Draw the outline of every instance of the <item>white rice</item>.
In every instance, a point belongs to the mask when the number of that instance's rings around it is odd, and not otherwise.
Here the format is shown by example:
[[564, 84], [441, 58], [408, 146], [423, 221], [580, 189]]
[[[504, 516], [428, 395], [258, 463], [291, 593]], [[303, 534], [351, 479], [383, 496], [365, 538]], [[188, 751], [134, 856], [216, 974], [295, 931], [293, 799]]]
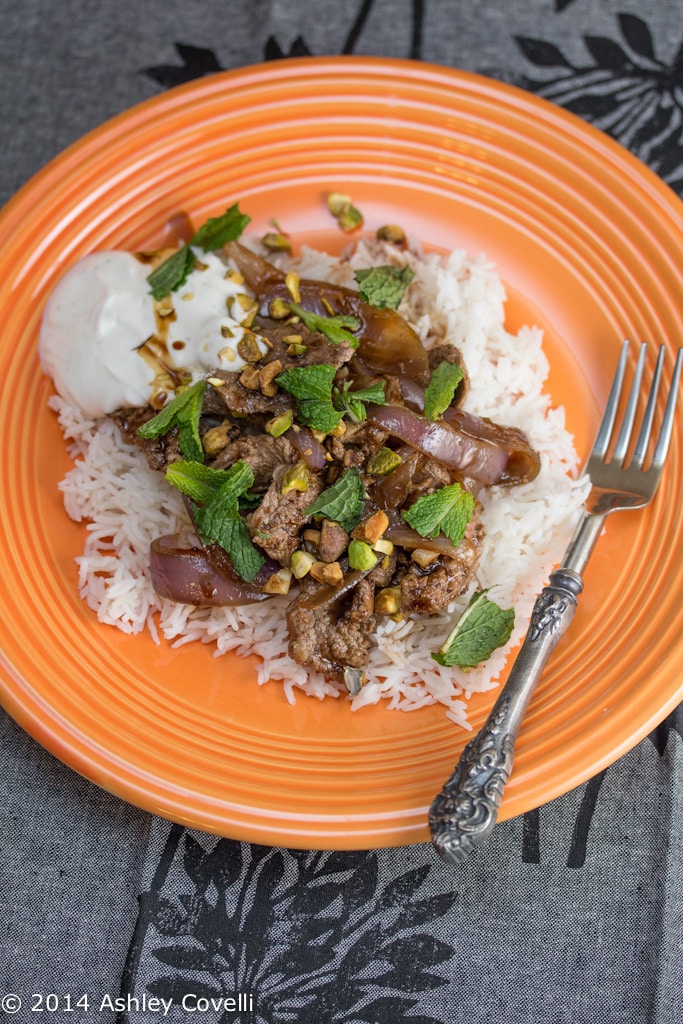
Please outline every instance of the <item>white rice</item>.
[[[354, 710], [383, 700], [388, 708], [409, 711], [438, 701], [452, 720], [466, 729], [468, 695], [495, 687], [509, 651], [523, 637], [536, 595], [561, 557], [587, 492], [587, 480], [577, 477], [577, 458], [562, 409], [553, 407], [543, 389], [548, 370], [540, 329], [529, 326], [512, 335], [504, 328], [504, 288], [493, 267], [482, 258], [471, 259], [459, 250], [448, 255], [422, 254], [416, 244], [404, 251], [363, 242], [346, 263], [307, 249], [292, 265], [304, 276], [333, 279], [352, 285], [354, 268], [392, 262], [409, 264], [416, 273], [399, 310], [414, 326], [427, 346], [450, 341], [461, 349], [472, 382], [465, 407], [472, 412], [524, 430], [541, 457], [541, 472], [532, 483], [509, 489], [493, 488], [481, 493], [486, 542], [476, 577], [467, 593], [442, 614], [399, 622], [381, 618], [367, 673], [368, 681], [357, 697], [348, 698]], [[76, 463], [61, 484], [68, 516], [88, 526], [83, 554], [77, 558], [80, 594], [101, 620], [131, 634], [147, 629], [154, 641], [180, 647], [192, 641], [211, 645], [214, 656], [259, 654], [258, 683], [281, 679], [287, 699], [294, 704], [296, 693], [340, 697], [338, 686], [298, 665], [288, 656], [284, 597], [241, 608], [197, 608], [160, 599], [149, 582], [149, 546], [154, 537], [188, 528], [181, 496], [149, 468], [141, 452], [123, 442], [110, 420], [91, 421], [57, 397], [51, 400]], [[491, 588], [489, 597], [501, 606], [515, 608], [515, 627], [509, 645], [498, 650], [486, 664], [468, 672], [440, 666], [431, 658], [476, 589]]]

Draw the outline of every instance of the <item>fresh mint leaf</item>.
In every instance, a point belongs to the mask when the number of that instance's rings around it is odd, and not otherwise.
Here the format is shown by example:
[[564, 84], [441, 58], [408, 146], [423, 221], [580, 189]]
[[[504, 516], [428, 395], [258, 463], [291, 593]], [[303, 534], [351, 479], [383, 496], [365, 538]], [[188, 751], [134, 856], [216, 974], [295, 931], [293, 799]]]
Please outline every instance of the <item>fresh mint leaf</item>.
[[179, 460], [166, 467], [166, 480], [199, 505], [208, 505], [220, 490], [225, 495], [229, 494], [237, 500], [246, 495], [254, 480], [253, 470], [246, 462], [240, 460], [227, 470], [214, 468], [195, 462]]
[[304, 424], [316, 430], [328, 433], [335, 429], [342, 417], [340, 412], [335, 409], [332, 399], [333, 382], [336, 371], [334, 367], [326, 364], [317, 364], [301, 367], [295, 367], [282, 371], [275, 379], [277, 384], [292, 395], [295, 401], [299, 418]]
[[147, 280], [150, 286], [150, 292], [154, 299], [158, 301], [162, 299], [170, 292], [179, 288], [186, 282], [196, 263], [195, 255], [189, 245], [185, 244], [165, 260], [148, 276]]
[[225, 471], [214, 469], [197, 462], [178, 460], [167, 467], [165, 477], [170, 484], [197, 503], [203, 505], [208, 503], [225, 481]]
[[276, 383], [290, 393], [295, 399], [299, 419], [307, 426], [328, 433], [335, 429], [345, 414], [357, 423], [366, 419], [365, 402], [385, 403], [384, 382], [379, 382], [367, 388], [352, 391], [348, 382], [344, 382], [340, 387], [334, 387], [335, 368], [327, 364], [315, 364], [302, 367], [295, 367], [282, 371], [276, 379]]
[[159, 265], [147, 278], [152, 296], [157, 300], [161, 300], [169, 293], [178, 289], [185, 283], [196, 264], [196, 257], [191, 246], [201, 247], [205, 252], [214, 251], [240, 236], [251, 220], [249, 216], [240, 212], [238, 204], [232, 204], [221, 217], [208, 219], [198, 230], [189, 243], [184, 245]]
[[439, 650], [431, 657], [440, 664], [449, 667], [473, 668], [489, 659], [493, 651], [507, 643], [511, 636], [515, 616], [514, 609], [503, 609], [486, 597], [487, 589], [474, 594], [465, 610]]
[[310, 506], [304, 509], [304, 515], [310, 515], [331, 520], [339, 523], [346, 532], [351, 532], [360, 520], [364, 508], [365, 498], [363, 486], [360, 473], [357, 467], [351, 467], [330, 487], [321, 493]]
[[361, 298], [367, 303], [377, 308], [390, 308], [396, 310], [400, 304], [407, 288], [414, 276], [414, 271], [407, 266], [401, 268], [390, 265], [357, 270], [354, 275], [359, 287]]
[[220, 217], [210, 218], [202, 225], [191, 240], [190, 245], [200, 246], [205, 252], [214, 251], [223, 247], [227, 242], [236, 240], [243, 232], [251, 220], [250, 215], [240, 213], [239, 206], [236, 202]]
[[197, 509], [195, 513], [194, 520], [200, 537], [205, 544], [217, 544], [227, 552], [235, 570], [242, 579], [252, 582], [265, 560], [253, 543], [246, 524], [239, 513], [238, 500], [231, 495], [228, 485], [224, 492], [223, 488], [217, 492], [208, 504]]
[[366, 388], [351, 390], [350, 382], [346, 381], [340, 387], [334, 389], [333, 400], [335, 407], [344, 415], [348, 415], [353, 422], [360, 423], [366, 419], [365, 403], [385, 404], [385, 382], [378, 382]]
[[294, 367], [284, 370], [275, 378], [276, 382], [293, 396], [296, 400], [305, 401], [332, 402], [332, 390], [333, 382], [336, 371], [333, 366], [326, 364], [314, 364], [300, 367]]
[[180, 461], [170, 464], [166, 472], [166, 479], [195, 503], [193, 519], [201, 540], [206, 544], [217, 544], [227, 552], [236, 571], [241, 578], [251, 582], [264, 562], [263, 558], [252, 543], [248, 528], [240, 514], [239, 507], [240, 499], [247, 495], [254, 481], [253, 471], [245, 461], [240, 460], [227, 470], [217, 470], [199, 463]]
[[434, 492], [417, 499], [402, 515], [406, 522], [416, 530], [422, 537], [435, 537], [442, 531], [456, 547], [463, 538], [467, 526], [473, 514], [475, 502], [472, 494], [457, 483], [445, 486]]
[[453, 400], [456, 389], [464, 377], [464, 373], [461, 367], [447, 361], [443, 361], [434, 369], [424, 394], [424, 417], [431, 420], [437, 420], [450, 405]]
[[349, 315], [336, 315], [325, 317], [306, 310], [295, 302], [288, 302], [290, 310], [297, 315], [308, 329], [322, 334], [332, 344], [348, 343], [351, 347], [358, 348], [359, 342], [352, 332], [359, 329], [361, 323], [356, 317]]
[[199, 430], [199, 422], [201, 414], [203, 398], [206, 385], [204, 381], [200, 381], [176, 395], [174, 399], [154, 417], [137, 430], [138, 436], [145, 439], [155, 439], [167, 433], [175, 426], [178, 430], [179, 442], [182, 454], [191, 461], [203, 462], [204, 456]]

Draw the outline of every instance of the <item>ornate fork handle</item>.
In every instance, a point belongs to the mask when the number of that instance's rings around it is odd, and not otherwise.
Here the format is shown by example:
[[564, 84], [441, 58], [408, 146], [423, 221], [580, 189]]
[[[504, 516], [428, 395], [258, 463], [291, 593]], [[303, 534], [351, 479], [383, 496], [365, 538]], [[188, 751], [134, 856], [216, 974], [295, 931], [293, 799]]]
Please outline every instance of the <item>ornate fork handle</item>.
[[534, 605], [528, 632], [507, 681], [482, 729], [467, 745], [454, 771], [432, 803], [429, 814], [432, 842], [443, 859], [452, 863], [462, 862], [475, 847], [485, 839], [494, 827], [505, 787], [513, 765], [515, 743], [521, 722], [537, 683], [552, 651], [572, 621], [583, 582], [579, 573], [567, 567], [561, 567], [551, 574], [549, 583], [539, 595]]

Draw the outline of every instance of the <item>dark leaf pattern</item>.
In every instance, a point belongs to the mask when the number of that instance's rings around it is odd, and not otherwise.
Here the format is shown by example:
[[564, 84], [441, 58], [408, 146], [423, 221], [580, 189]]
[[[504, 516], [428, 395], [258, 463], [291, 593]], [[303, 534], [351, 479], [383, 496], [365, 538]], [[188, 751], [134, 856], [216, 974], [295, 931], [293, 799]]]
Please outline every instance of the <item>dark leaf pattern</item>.
[[194, 46], [183, 43], [175, 43], [175, 50], [182, 61], [182, 65], [176, 65], [164, 64], [146, 68], [144, 73], [164, 88], [168, 88], [223, 70], [213, 50]]
[[273, 36], [269, 36], [266, 42], [264, 50], [264, 56], [265, 60], [272, 60], [281, 59], [287, 57], [298, 57], [311, 56], [312, 54], [304, 40], [301, 36], [297, 36], [291, 45], [288, 51], [284, 51], [278, 42]]
[[590, 62], [580, 66], [573, 64], [556, 43], [543, 39], [515, 37], [520, 51], [539, 74], [525, 76], [519, 83], [595, 124], [613, 136], [638, 156], [675, 189], [683, 190], [683, 42], [670, 65], [659, 59], [652, 33], [646, 20], [634, 14], [620, 13], [615, 24], [617, 38], [587, 34], [582, 39]]
[[634, 53], [650, 61], [655, 65], [656, 61], [652, 36], [648, 26], [640, 17], [626, 13], [622, 13], [617, 16], [623, 38]]
[[559, 48], [554, 44], [547, 41], [521, 36], [514, 37], [522, 53], [530, 62], [539, 67], [564, 67], [571, 68], [571, 64], [566, 59]]
[[[179, 854], [175, 873], [181, 872], [183, 883], [175, 899], [160, 893], [155, 901], [147, 953], [160, 967], [147, 986], [150, 994], [179, 1001], [186, 992], [202, 992], [208, 999], [243, 991], [259, 995], [254, 1024], [283, 1024], [308, 1019], [331, 1024], [376, 1024], [377, 1020], [400, 1019], [428, 993], [445, 985], [454, 948], [433, 934], [434, 924], [450, 912], [458, 895], [430, 891], [431, 863], [419, 865], [384, 883], [378, 880], [378, 855], [373, 852], [344, 853], [300, 852], [254, 847], [225, 840], [205, 844], [188, 831]], [[422, 1015], [425, 1024], [441, 1024], [437, 1019]]]

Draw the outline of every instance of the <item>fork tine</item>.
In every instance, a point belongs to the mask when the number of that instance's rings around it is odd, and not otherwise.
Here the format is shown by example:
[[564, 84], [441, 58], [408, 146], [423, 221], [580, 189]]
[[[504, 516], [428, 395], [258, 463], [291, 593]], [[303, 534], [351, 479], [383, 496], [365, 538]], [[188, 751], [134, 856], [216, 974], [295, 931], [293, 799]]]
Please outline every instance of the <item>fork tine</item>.
[[672, 435], [676, 407], [678, 399], [680, 379], [683, 366], [683, 349], [679, 348], [677, 355], [670, 388], [659, 436], [653, 457], [652, 468], [660, 471], [666, 459]]
[[613, 460], [621, 465], [626, 456], [629, 445], [636, 414], [640, 392], [643, 372], [647, 350], [647, 345], [642, 342], [634, 373], [630, 392], [620, 432], [614, 449]]
[[657, 401], [665, 352], [665, 348], [662, 344], [659, 349], [652, 381], [640, 431], [631, 462], [631, 466], [641, 469], [646, 457]]
[[629, 343], [626, 339], [622, 344], [621, 354], [613, 380], [603, 416], [593, 448], [592, 454], [602, 458], [606, 455], [609, 445], [615, 420], [623, 383], [629, 348]]

